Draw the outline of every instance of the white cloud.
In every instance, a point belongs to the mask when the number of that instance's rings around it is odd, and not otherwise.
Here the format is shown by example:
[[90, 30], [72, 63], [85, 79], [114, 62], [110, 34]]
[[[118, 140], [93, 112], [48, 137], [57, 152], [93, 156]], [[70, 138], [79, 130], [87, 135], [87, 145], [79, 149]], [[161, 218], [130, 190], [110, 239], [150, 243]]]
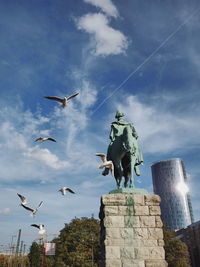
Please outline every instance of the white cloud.
[[110, 23], [109, 22], [108, 18], [104, 15], [100, 13], [96, 13], [92, 14], [90, 13], [83, 16], [78, 20], [77, 25], [78, 29], [83, 30], [92, 35], [95, 46], [94, 53], [97, 55], [105, 56], [110, 55], [115, 55], [119, 54], [124, 53], [128, 46], [128, 41], [124, 34], [119, 31], [114, 29], [108, 25]]
[[119, 14], [118, 13], [117, 9], [114, 5], [111, 0], [84, 0], [84, 2], [91, 4], [97, 7], [98, 7], [109, 16], [118, 17]]
[[10, 213], [11, 212], [10, 208], [5, 208], [1, 210], [0, 209], [0, 214], [4, 214], [5, 215]]
[[133, 122], [137, 131], [139, 135], [138, 141], [142, 146], [144, 152], [155, 153], [166, 153], [174, 151], [178, 149], [190, 149], [191, 146], [196, 145], [200, 143], [200, 126], [196, 123], [198, 120], [198, 112], [192, 114], [182, 113], [176, 113], [172, 111], [174, 110], [167, 107], [163, 107], [161, 103], [148, 104], [141, 101], [135, 96], [128, 96], [124, 104], [117, 104], [118, 109], [123, 110], [126, 115], [126, 119]]
[[42, 163], [43, 165], [43, 163], [52, 168], [58, 169], [63, 168], [69, 167], [70, 165], [71, 164], [67, 161], [59, 160], [59, 159], [56, 155], [52, 153], [47, 149], [42, 149], [37, 146], [29, 148], [27, 150], [23, 153], [26, 158], [26, 156], [28, 157], [36, 160]]

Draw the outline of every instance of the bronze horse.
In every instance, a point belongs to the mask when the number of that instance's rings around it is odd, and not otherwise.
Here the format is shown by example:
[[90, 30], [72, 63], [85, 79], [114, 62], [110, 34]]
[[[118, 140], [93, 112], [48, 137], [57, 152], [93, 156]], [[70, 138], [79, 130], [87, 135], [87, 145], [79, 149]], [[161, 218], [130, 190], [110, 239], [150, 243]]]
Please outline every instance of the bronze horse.
[[[138, 176], [140, 175], [139, 165], [143, 162], [143, 158], [137, 143], [137, 135], [135, 130], [132, 124], [123, 121], [119, 118], [117, 122], [112, 123], [111, 130], [110, 139], [111, 137], [111, 142], [109, 145], [107, 155], [107, 160], [112, 160], [114, 167], [114, 175], [116, 182], [118, 188], [127, 187], [134, 187], [134, 179], [133, 172]], [[102, 174], [106, 176], [108, 171], [106, 168]], [[122, 177], [124, 177], [124, 185], [123, 181]]]

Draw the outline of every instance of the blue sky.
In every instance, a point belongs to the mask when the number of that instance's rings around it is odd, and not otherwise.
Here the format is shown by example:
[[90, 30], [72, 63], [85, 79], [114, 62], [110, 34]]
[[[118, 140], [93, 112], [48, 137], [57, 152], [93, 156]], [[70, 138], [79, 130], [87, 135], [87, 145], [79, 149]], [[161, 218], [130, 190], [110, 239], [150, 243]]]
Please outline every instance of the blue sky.
[[[145, 188], [152, 193], [151, 164], [156, 161], [176, 157], [182, 158], [186, 166], [195, 218], [200, 220], [199, 195], [200, 128], [199, 124], [200, 108], [199, 104], [200, 94], [200, 48], [199, 44], [200, 14], [198, 1], [152, 1], [120, 0], [116, 1], [106, 0], [37, 0], [5, 1], [1, 0], [0, 29], [1, 40], [0, 45], [0, 170], [0, 215], [1, 225], [0, 230], [1, 244], [8, 244], [21, 227], [23, 234], [22, 238], [28, 245], [38, 236], [28, 236], [38, 232], [29, 225], [32, 223], [44, 223], [48, 233], [59, 233], [66, 223], [75, 217], [94, 215], [98, 218], [100, 196], [115, 188], [115, 180], [110, 176], [103, 177], [98, 167], [99, 161], [95, 156], [96, 152], [105, 153], [109, 142], [110, 123], [114, 120], [114, 114], [118, 108], [126, 114], [126, 120], [133, 122], [139, 135], [139, 143], [143, 152], [145, 163], [141, 168], [142, 176], [136, 179], [135, 186]], [[35, 219], [31, 218], [28, 213], [20, 207], [17, 192], [27, 196], [30, 206], [36, 206], [42, 199], [44, 203]], [[47, 100], [42, 96], [51, 95], [63, 97], [78, 92], [79, 96], [72, 100], [67, 108], [62, 111], [57, 103]], [[77, 194], [63, 197], [56, 191], [64, 185], [71, 187]], [[50, 136], [56, 139], [58, 143], [48, 142], [38, 144], [33, 141], [40, 136]]]

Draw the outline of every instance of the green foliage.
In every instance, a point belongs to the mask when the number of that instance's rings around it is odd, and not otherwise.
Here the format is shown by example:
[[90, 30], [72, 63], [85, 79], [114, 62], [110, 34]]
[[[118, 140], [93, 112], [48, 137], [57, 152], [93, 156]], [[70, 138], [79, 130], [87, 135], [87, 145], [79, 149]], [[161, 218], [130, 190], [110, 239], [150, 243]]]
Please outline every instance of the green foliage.
[[30, 248], [30, 252], [28, 256], [29, 258], [30, 263], [30, 267], [40, 267], [42, 264], [43, 250], [43, 246], [38, 244], [35, 242], [33, 242]]
[[79, 219], [79, 218], [74, 219], [61, 230], [59, 238], [55, 239], [56, 246], [55, 267], [67, 267], [71, 266], [76, 267], [91, 267], [93, 261], [93, 266], [96, 267], [98, 266], [99, 252], [99, 234], [100, 230], [99, 221], [93, 218], [86, 218], [84, 217]]
[[8, 255], [2, 255], [4, 254], [0, 255], [0, 267], [11, 267], [9, 266], [16, 267], [22, 267], [20, 266], [28, 267], [30, 266], [29, 263], [28, 257], [24, 256], [20, 257], [11, 257]]
[[169, 231], [164, 228], [163, 230], [164, 234], [165, 247], [166, 259], [167, 263], [168, 261], [168, 267], [191, 267], [190, 262], [188, 249], [186, 244], [179, 239], [174, 239], [175, 235], [174, 233]]

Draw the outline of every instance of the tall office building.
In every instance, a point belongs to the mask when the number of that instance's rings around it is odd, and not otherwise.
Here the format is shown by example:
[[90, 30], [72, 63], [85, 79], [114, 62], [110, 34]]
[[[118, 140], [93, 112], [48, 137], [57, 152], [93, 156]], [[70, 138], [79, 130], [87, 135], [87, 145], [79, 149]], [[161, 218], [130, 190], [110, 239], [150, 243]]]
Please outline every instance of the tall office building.
[[172, 158], [174, 159], [165, 160], [154, 163], [151, 167], [152, 172], [154, 193], [159, 195], [161, 198], [161, 217], [163, 221], [169, 230], [175, 231], [180, 229], [185, 228], [193, 222], [193, 215], [189, 191], [187, 184], [187, 179], [184, 165], [183, 161], [179, 158]]

